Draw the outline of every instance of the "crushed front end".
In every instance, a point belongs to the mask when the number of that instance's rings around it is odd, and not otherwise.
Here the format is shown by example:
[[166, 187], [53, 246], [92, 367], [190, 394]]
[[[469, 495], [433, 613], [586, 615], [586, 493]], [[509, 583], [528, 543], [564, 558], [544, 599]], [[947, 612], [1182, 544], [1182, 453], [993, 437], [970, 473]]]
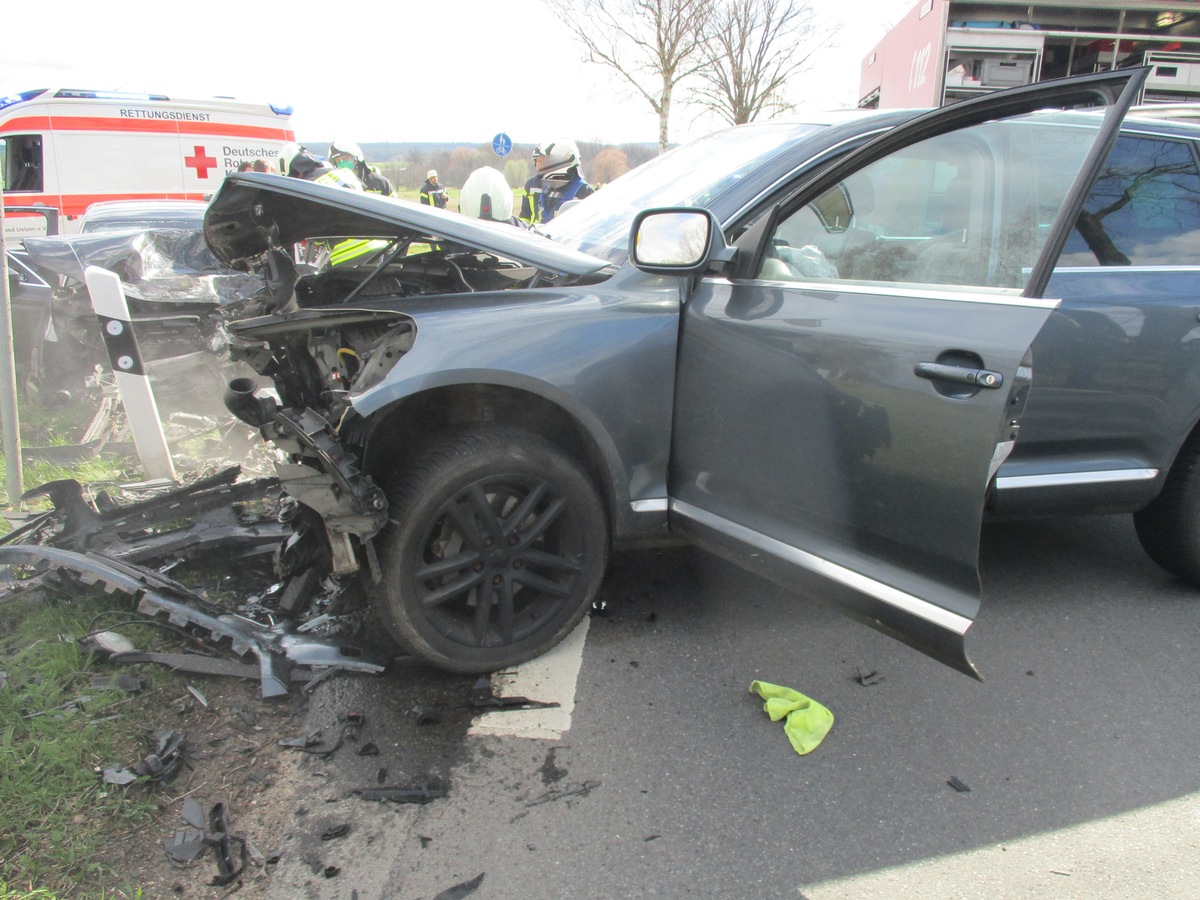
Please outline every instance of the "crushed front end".
[[[290, 503], [289, 518], [293, 533], [281, 547], [276, 566], [285, 581], [280, 606], [289, 613], [318, 587], [325, 589], [319, 612], [333, 616], [361, 609], [384, 579], [391, 555], [380, 532], [390, 526], [388, 484], [379, 484], [366, 464], [369, 444], [373, 467], [381, 464], [375, 450], [388, 441], [393, 418], [364, 397], [385, 393], [398, 363], [415, 347], [420, 310], [462, 310], [464, 326], [480, 307], [502, 307], [516, 291], [526, 303], [543, 298], [529, 289], [594, 283], [611, 277], [612, 265], [513, 226], [280, 176], [230, 175], [208, 208], [204, 225], [206, 242], [220, 260], [235, 268], [260, 273], [263, 287], [241, 320], [229, 323], [230, 356], [262, 377], [233, 379], [224, 395], [227, 408], [282, 452], [275, 471]], [[479, 294], [478, 305], [464, 299]]]
[[[375, 565], [369, 541], [386, 523], [387, 503], [381, 488], [360, 467], [368, 428], [350, 404], [351, 391], [379, 381], [411, 347], [416, 332], [409, 316], [388, 310], [299, 311], [234, 323], [230, 328], [235, 344], [233, 353], [274, 383], [274, 392], [260, 392], [254, 380], [243, 378], [232, 381], [225, 394], [226, 407], [286, 454], [287, 460], [276, 463], [276, 471], [285, 492], [304, 508], [295, 512], [301, 526], [283, 552], [283, 575], [293, 575], [313, 564], [322, 544], [327, 546], [329, 571], [338, 576], [356, 573], [364, 562]], [[323, 536], [319, 541], [304, 536], [316, 527]]]

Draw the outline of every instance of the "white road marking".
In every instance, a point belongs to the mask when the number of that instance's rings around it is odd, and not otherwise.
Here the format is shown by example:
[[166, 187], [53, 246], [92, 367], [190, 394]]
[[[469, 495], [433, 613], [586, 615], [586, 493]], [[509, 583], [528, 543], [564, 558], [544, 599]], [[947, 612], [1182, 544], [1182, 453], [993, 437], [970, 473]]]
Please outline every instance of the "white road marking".
[[551, 651], [514, 669], [497, 673], [492, 676], [493, 693], [498, 697], [522, 696], [532, 701], [559, 703], [558, 707], [545, 709], [496, 711], [485, 713], [477, 717], [468, 731], [468, 735], [504, 735], [547, 740], [558, 740], [570, 728], [575, 699], [576, 682], [581, 667], [583, 650], [590, 619], [586, 616], [572, 633]]

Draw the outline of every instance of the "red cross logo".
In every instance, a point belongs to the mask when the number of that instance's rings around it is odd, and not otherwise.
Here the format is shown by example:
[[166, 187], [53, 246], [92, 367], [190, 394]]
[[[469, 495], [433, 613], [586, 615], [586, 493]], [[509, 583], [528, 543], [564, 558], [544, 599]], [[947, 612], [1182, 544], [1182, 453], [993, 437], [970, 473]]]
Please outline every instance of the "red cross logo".
[[208, 179], [208, 169], [217, 167], [217, 159], [207, 155], [203, 146], [194, 146], [194, 155], [185, 157], [185, 166], [195, 168], [198, 178], [203, 179]]

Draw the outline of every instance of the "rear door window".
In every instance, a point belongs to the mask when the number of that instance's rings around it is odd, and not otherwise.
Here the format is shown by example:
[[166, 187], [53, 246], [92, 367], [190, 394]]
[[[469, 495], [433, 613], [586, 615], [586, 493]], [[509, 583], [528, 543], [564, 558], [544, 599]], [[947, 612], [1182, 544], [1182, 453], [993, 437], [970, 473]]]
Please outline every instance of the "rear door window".
[[1097, 178], [1058, 262], [1060, 267], [1200, 265], [1200, 175], [1191, 143], [1183, 141], [1121, 135]]

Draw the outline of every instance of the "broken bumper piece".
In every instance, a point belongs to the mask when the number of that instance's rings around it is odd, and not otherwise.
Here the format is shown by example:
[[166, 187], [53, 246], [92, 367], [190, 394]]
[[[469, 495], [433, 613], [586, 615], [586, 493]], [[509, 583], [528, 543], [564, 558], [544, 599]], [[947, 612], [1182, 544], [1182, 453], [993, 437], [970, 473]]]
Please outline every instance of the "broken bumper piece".
[[92, 553], [85, 554], [46, 546], [20, 544], [0, 547], [0, 565], [31, 565], [43, 563], [77, 573], [85, 584], [101, 583], [107, 592], [121, 591], [135, 598], [140, 612], [153, 616], [165, 615], [171, 623], [181, 627], [190, 626], [206, 631], [217, 644], [226, 644], [237, 657], [252, 653], [258, 661], [263, 697], [286, 695], [290, 665], [297, 665], [373, 673], [383, 672], [386, 664], [373, 658], [363, 650], [336, 640], [296, 633], [290, 625], [267, 626], [228, 612], [180, 584], [152, 570]]
[[150, 499], [131, 504], [100, 509], [84, 498], [81, 484], [73, 479], [51, 482], [28, 491], [22, 499], [48, 496], [55, 508], [1, 539], [0, 544], [13, 544], [35, 538], [49, 527], [56, 531], [50, 543], [67, 550], [100, 553], [109, 558], [140, 564], [167, 557], [191, 558], [203, 552], [219, 549], [246, 551], [276, 546], [286, 538], [291, 529], [277, 520], [260, 518], [250, 523], [242, 521], [238, 511], [244, 505], [279, 496], [278, 480], [265, 478], [236, 483], [240, 468], [232, 467], [208, 478]]

